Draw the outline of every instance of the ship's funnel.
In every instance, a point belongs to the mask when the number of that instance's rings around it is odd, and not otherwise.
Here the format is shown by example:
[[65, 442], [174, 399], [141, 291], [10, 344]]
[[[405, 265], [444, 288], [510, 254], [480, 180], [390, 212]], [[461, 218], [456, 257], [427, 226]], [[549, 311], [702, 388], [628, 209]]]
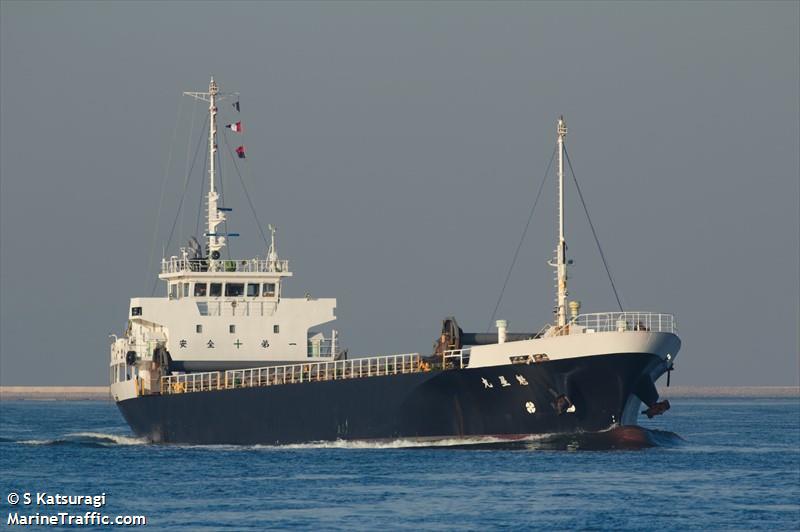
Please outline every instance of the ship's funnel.
[[506, 320], [496, 320], [496, 326], [498, 330], [498, 337], [497, 335], [498, 344], [502, 344], [506, 342], [506, 336], [508, 324]]

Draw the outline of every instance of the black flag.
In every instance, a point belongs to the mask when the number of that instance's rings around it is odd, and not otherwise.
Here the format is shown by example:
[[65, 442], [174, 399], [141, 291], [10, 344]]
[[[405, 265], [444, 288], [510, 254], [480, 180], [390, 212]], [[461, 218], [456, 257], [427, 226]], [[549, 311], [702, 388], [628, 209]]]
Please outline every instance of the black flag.
[[239, 101], [237, 101], [232, 104], [233, 106], [236, 110], [238, 113], [240, 110], [240, 105]]

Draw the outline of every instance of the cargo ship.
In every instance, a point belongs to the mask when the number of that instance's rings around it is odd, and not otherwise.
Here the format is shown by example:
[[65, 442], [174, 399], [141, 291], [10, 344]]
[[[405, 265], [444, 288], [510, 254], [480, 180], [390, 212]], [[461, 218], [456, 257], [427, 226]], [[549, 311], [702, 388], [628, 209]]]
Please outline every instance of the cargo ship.
[[[293, 275], [288, 260], [278, 257], [275, 228], [270, 225], [263, 255], [249, 258], [222, 257], [229, 239], [238, 235], [225, 231], [231, 209], [222, 205], [217, 183], [219, 102], [227, 99], [238, 114], [238, 94], [222, 92], [212, 77], [207, 91], [183, 93], [208, 105], [207, 179], [204, 247], [194, 237], [174, 255], [162, 258], [158, 278], [165, 288], [164, 296], [130, 298], [126, 331], [110, 338], [110, 393], [135, 435], [161, 443], [272, 445], [338, 441], [410, 441], [414, 442], [521, 441], [543, 435], [612, 432], [635, 426], [640, 413], [651, 417], [667, 411], [670, 403], [660, 399], [654, 382], [672, 369], [681, 344], [672, 314], [623, 311], [580, 313], [580, 302], [568, 300], [568, 259], [564, 228], [564, 160], [567, 129], [562, 117], [556, 123], [557, 187], [557, 242], [552, 264], [557, 281], [554, 320], [532, 333], [511, 333], [505, 320], [496, 320], [496, 332], [466, 334], [453, 317], [446, 318], [430, 353], [406, 353], [376, 356], [352, 356], [342, 346], [335, 328], [336, 298], [285, 297], [282, 284]], [[232, 135], [242, 130], [241, 121], [225, 125]], [[230, 153], [244, 159], [243, 145]]]

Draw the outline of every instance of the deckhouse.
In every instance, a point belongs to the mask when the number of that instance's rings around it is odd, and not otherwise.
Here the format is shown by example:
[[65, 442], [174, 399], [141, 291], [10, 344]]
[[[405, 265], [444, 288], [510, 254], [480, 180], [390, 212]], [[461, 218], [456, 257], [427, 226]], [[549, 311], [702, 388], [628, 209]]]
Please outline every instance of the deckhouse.
[[209, 128], [208, 147], [208, 181], [205, 250], [194, 237], [175, 255], [162, 259], [159, 279], [166, 284], [166, 297], [135, 297], [130, 300], [127, 331], [112, 342], [110, 375], [112, 384], [138, 379], [145, 390], [157, 389], [160, 375], [178, 372], [213, 371], [285, 364], [292, 362], [333, 360], [339, 352], [336, 330], [320, 328], [335, 320], [336, 299], [332, 298], [318, 299], [309, 295], [299, 298], [283, 298], [282, 281], [292, 276], [288, 260], [278, 258], [274, 227], [269, 226], [271, 241], [264, 258], [237, 259], [221, 257], [228, 238], [239, 235], [220, 231], [231, 209], [220, 206], [216, 183], [218, 102], [237, 93], [221, 93], [212, 77], [208, 92], [188, 92], [183, 94], [208, 103]]

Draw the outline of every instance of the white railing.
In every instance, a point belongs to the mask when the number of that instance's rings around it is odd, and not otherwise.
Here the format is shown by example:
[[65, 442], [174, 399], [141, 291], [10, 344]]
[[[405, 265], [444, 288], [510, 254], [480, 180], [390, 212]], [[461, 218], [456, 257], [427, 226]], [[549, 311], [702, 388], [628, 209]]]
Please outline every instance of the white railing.
[[443, 369], [462, 369], [468, 366], [470, 355], [470, 348], [465, 348], [461, 349], [451, 350], [443, 352]]
[[604, 313], [598, 313], [582, 314], [571, 320], [568, 325], [577, 325], [598, 332], [607, 332], [642, 331], [676, 333], [677, 329], [674, 315], [668, 314], [645, 312], [608, 312]]
[[170, 394], [192, 392], [206, 391], [222, 389], [225, 382], [221, 371], [214, 372], [194, 373], [165, 376], [161, 378], [161, 383], [160, 388], [161, 394]]
[[422, 364], [419, 353], [413, 353], [325, 362], [317, 362], [234, 370], [165, 376], [161, 378], [161, 394], [169, 394], [250, 387], [258, 387], [299, 383], [372, 377], [420, 372], [429, 370]]
[[[220, 259], [220, 272], [270, 273], [289, 272], [289, 260], [270, 260], [254, 258], [246, 260], [230, 260]], [[161, 274], [208, 271], [208, 267], [209, 259], [188, 259], [174, 256], [162, 259], [161, 266]]]

